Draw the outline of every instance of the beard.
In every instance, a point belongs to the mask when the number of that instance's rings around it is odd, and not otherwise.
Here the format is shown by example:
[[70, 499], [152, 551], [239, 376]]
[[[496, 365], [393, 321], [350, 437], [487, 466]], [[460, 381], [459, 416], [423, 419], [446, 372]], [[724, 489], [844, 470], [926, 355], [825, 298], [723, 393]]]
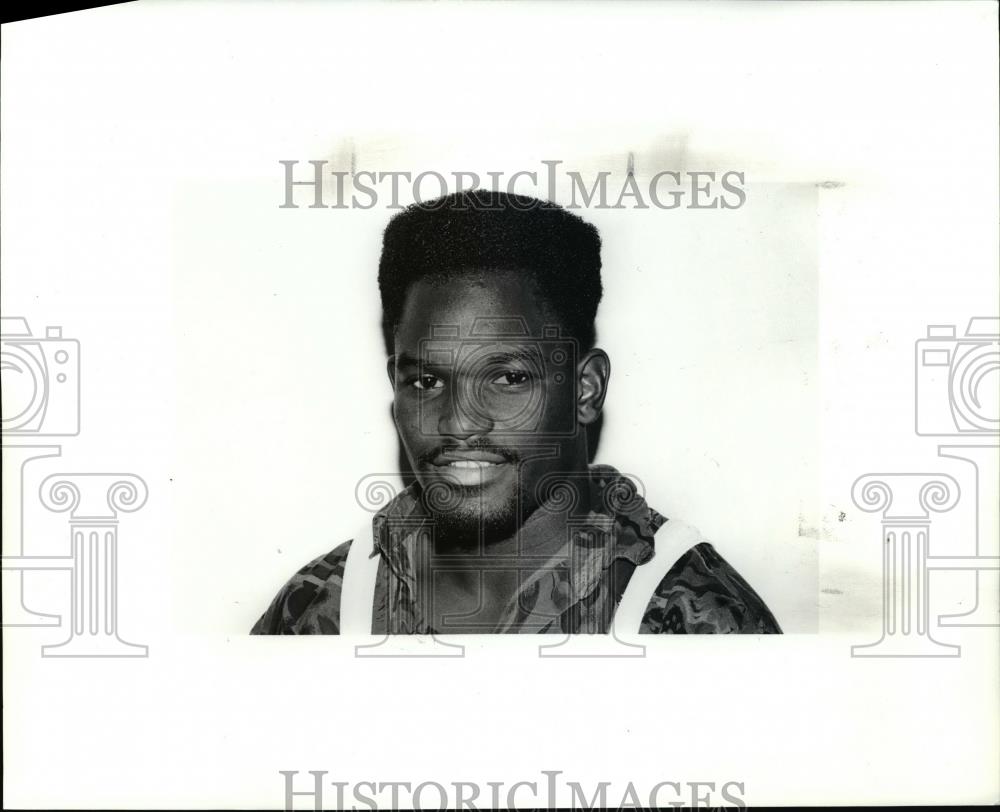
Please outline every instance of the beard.
[[517, 490], [503, 497], [486, 499], [480, 487], [449, 486], [421, 492], [421, 503], [434, 528], [434, 547], [438, 554], [453, 552], [473, 552], [513, 536], [520, 524], [519, 495]]
[[465, 450], [486, 451], [501, 457], [518, 472], [513, 482], [486, 486], [464, 484], [445, 473], [428, 475], [428, 471], [435, 471], [433, 461], [441, 454], [454, 448], [447, 446], [428, 450], [419, 457], [415, 468], [424, 474], [418, 477], [420, 488], [419, 499], [424, 512], [432, 523], [434, 530], [434, 548], [440, 553], [474, 552], [513, 535], [518, 529], [522, 487], [519, 455], [513, 449], [501, 447], [482, 440], [474, 440], [461, 447]]
[[539, 470], [537, 462], [553, 457], [549, 446], [540, 446], [545, 453], [523, 454], [521, 450], [502, 446], [483, 440], [473, 440], [463, 446], [461, 450], [482, 450], [502, 457], [516, 474], [501, 482], [465, 484], [433, 464], [439, 455], [456, 447], [447, 446], [430, 449], [416, 458], [414, 468], [417, 472], [418, 496], [424, 514], [432, 523], [434, 530], [434, 549], [441, 554], [458, 554], [485, 550], [487, 546], [512, 538], [535, 511], [545, 494], [535, 493], [538, 478], [546, 476], [547, 467]]
[[465, 487], [455, 484], [432, 483], [429, 488], [420, 490], [420, 502], [434, 529], [434, 548], [438, 554], [473, 552], [513, 536], [526, 517], [522, 516], [520, 487], [514, 487], [507, 493], [487, 496], [481, 487]]

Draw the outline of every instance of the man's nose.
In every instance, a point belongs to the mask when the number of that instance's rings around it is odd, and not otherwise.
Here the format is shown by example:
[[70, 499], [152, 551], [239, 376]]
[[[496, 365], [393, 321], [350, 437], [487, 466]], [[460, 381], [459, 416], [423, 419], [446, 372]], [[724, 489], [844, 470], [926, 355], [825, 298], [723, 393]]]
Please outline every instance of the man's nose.
[[438, 430], [439, 434], [465, 440], [471, 436], [487, 434], [494, 428], [495, 422], [489, 414], [485, 404], [476, 398], [475, 393], [466, 391], [464, 387], [461, 391], [449, 390], [438, 419]]

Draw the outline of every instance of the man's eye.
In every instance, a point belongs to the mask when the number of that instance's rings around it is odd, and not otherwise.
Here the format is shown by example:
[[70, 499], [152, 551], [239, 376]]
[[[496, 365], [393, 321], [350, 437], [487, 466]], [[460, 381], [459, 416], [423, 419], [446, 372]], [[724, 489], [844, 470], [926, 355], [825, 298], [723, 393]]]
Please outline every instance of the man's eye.
[[529, 374], [522, 371], [506, 371], [493, 380], [493, 384], [512, 386], [526, 383], [529, 379]]
[[412, 384], [416, 389], [426, 390], [440, 388], [443, 386], [443, 381], [435, 375], [421, 375], [412, 380]]

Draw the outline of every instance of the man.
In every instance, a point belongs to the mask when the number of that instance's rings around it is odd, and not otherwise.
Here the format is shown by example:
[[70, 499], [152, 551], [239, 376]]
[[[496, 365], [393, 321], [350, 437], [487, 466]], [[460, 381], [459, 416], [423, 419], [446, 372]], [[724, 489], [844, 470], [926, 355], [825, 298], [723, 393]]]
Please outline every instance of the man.
[[394, 420], [414, 478], [358, 535], [304, 566], [283, 587], [251, 632], [262, 634], [336, 634], [349, 628], [348, 616], [357, 618], [360, 631], [399, 634], [454, 633], [607, 633], [631, 613], [626, 631], [653, 633], [780, 633], [780, 628], [761, 598], [697, 532], [650, 509], [632, 482], [607, 465], [590, 465], [610, 374], [610, 358], [595, 345], [595, 318], [602, 293], [600, 239], [595, 227], [554, 204], [514, 195], [475, 190], [412, 206], [393, 218], [384, 232], [379, 278]]

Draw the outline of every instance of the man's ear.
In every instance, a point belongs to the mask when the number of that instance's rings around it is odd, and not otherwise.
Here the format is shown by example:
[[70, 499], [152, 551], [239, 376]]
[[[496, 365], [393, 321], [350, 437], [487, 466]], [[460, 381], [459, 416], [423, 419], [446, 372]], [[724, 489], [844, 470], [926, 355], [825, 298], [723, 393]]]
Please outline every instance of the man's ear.
[[[395, 392], [395, 354], [387, 358], [386, 371], [394, 394]], [[396, 425], [395, 410], [395, 397], [393, 396], [389, 403], [389, 410], [390, 418], [395, 426]]]
[[603, 350], [596, 348], [586, 354], [579, 363], [577, 369], [578, 390], [577, 395], [577, 419], [579, 424], [588, 425], [597, 420], [603, 407], [610, 375], [610, 359]]
[[392, 355], [387, 358], [386, 370], [390, 383], [395, 390], [395, 376], [396, 356]]

